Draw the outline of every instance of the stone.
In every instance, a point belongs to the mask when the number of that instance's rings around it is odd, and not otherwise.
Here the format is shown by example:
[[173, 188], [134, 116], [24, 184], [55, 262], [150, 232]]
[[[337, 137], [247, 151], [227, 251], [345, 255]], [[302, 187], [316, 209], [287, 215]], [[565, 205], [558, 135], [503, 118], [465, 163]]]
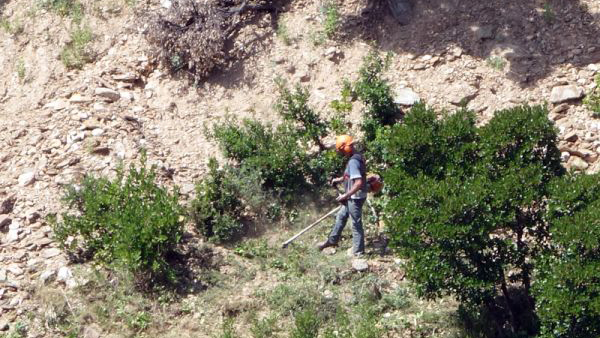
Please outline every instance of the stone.
[[26, 220], [31, 224], [36, 222], [41, 216], [39, 212], [37, 210], [31, 209], [26, 212]]
[[456, 84], [449, 89], [450, 93], [448, 97], [449, 102], [455, 105], [459, 105], [466, 104], [473, 99], [478, 95], [478, 89], [472, 86], [464, 84]]
[[134, 101], [134, 97], [133, 93], [132, 93], [128, 91], [124, 91], [120, 92], [120, 98], [126, 101], [132, 102]]
[[44, 247], [49, 245], [54, 242], [51, 239], [47, 237], [42, 237], [42, 238], [35, 240], [34, 243], [36, 245], [39, 247]]
[[92, 136], [97, 137], [102, 136], [100, 135], [104, 134], [104, 130], [100, 128], [97, 128], [92, 130]]
[[363, 259], [354, 259], [352, 262], [352, 268], [357, 271], [360, 272], [362, 272], [368, 270], [368, 264], [367, 260]]
[[569, 142], [576, 142], [578, 138], [577, 132], [571, 131], [564, 136], [564, 140], [565, 140]]
[[7, 320], [3, 319], [1, 319], [0, 322], [0, 331], [8, 331], [9, 329], [9, 324]]
[[113, 79], [117, 81], [126, 82], [134, 82], [140, 78], [135, 74], [133, 73], [125, 73], [123, 74], [117, 74], [112, 76]]
[[93, 100], [89, 97], [85, 97], [79, 94], [75, 94], [71, 96], [69, 100], [71, 103], [80, 104], [84, 104], [91, 103]]
[[22, 174], [18, 177], [18, 182], [19, 186], [23, 187], [31, 185], [35, 180], [35, 171], [31, 170], [28, 171]]
[[102, 330], [99, 326], [95, 324], [91, 324], [91, 325], [86, 326], [83, 332], [83, 338], [100, 338]]
[[51, 248], [44, 250], [42, 253], [42, 257], [46, 259], [52, 258], [59, 255], [61, 252], [61, 250], [57, 248]]
[[307, 72], [303, 72], [300, 76], [300, 81], [302, 82], [306, 82], [310, 81], [310, 77], [311, 78], [309, 73]]
[[95, 89], [95, 95], [103, 98], [110, 102], [118, 101], [121, 97], [119, 93], [117, 91], [107, 88], [100, 87]]
[[58, 270], [57, 277], [57, 281], [65, 283], [70, 280], [74, 278], [73, 277], [71, 270], [68, 267], [64, 266]]
[[16, 197], [12, 196], [7, 198], [1, 203], [0, 204], [0, 214], [7, 214], [12, 212], [14, 208], [16, 201]]
[[470, 28], [476, 38], [476, 39], [480, 40], [491, 39], [494, 37], [494, 26], [490, 25], [484, 25], [480, 26], [471, 26]]
[[333, 255], [335, 254], [337, 250], [333, 247], [329, 247], [322, 250], [323, 254], [328, 255]]
[[11, 224], [12, 220], [9, 216], [5, 215], [0, 215], [0, 231], [7, 227]]
[[557, 86], [552, 89], [550, 97], [550, 103], [556, 104], [579, 99], [583, 98], [584, 94], [584, 90], [580, 87], [572, 85], [568, 85], [564, 86]]
[[6, 242], [9, 243], [17, 242], [19, 240], [19, 236], [20, 230], [18, 229], [10, 229], [6, 237]]
[[98, 155], [107, 156], [109, 155], [111, 151], [110, 148], [106, 147], [97, 147], [92, 150], [92, 154]]
[[16, 277], [21, 276], [24, 272], [25, 271], [16, 265], [14, 264], [12, 265], [10, 265], [7, 269], [7, 271], [11, 273], [12, 275]]
[[569, 109], [569, 105], [565, 103], [562, 103], [553, 108], [551, 111], [552, 114], [560, 114], [564, 113]]
[[53, 280], [56, 274], [56, 271], [52, 270], [46, 270], [40, 274], [39, 280], [44, 284], [49, 282]]
[[59, 99], [46, 104], [44, 107], [45, 108], [50, 109], [54, 111], [57, 111], [65, 109], [67, 106], [67, 102], [63, 100]]
[[396, 94], [394, 98], [394, 102], [397, 104], [402, 105], [411, 106], [421, 101], [419, 95], [409, 88], [401, 88], [396, 91]]
[[3, 283], [7, 281], [7, 270], [5, 269], [0, 269], [0, 283]]
[[570, 158], [571, 154], [567, 151], [563, 151], [565, 152], [561, 152], [561, 161], [563, 162], [567, 162]]
[[589, 164], [584, 160], [577, 156], [572, 156], [569, 162], [570, 165], [573, 169], [582, 171], [588, 168], [589, 166]]

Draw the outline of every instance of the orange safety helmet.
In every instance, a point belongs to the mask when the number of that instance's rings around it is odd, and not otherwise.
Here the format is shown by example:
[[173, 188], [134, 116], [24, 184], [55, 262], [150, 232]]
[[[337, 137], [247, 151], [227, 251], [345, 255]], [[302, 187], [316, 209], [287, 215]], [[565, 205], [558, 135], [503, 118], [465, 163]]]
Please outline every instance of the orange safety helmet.
[[351, 155], [352, 153], [352, 149], [351, 145], [355, 142], [351, 136], [347, 135], [341, 135], [336, 137], [336, 149], [337, 151], [342, 153], [345, 155]]

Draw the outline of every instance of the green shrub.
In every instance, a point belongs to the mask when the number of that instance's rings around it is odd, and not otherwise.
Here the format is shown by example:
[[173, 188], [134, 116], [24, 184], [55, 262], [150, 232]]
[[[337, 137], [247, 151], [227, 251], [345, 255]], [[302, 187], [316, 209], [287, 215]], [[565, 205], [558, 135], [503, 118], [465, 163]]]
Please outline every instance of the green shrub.
[[75, 23], [80, 23], [83, 16], [83, 5], [77, 0], [41, 0], [40, 5], [44, 8], [51, 10], [58, 14], [62, 16], [67, 16], [72, 18]]
[[326, 36], [326, 37], [330, 39], [334, 37], [338, 30], [341, 23], [341, 16], [338, 7], [336, 3], [332, 1], [328, 1], [322, 5], [321, 10], [322, 14], [324, 18], [323, 25], [323, 30]]
[[390, 53], [383, 59], [375, 52], [371, 52], [364, 58], [363, 63], [359, 70], [359, 79], [354, 83], [353, 88], [354, 96], [362, 101], [366, 107], [362, 128], [365, 134], [365, 140], [369, 142], [375, 139], [377, 129], [380, 127], [394, 124], [400, 115], [401, 111], [394, 101], [391, 89], [388, 83], [383, 77], [383, 72], [388, 68], [390, 60]]
[[[452, 294], [467, 306], [498, 307], [496, 295], [501, 294], [510, 315], [509, 327], [515, 332], [522, 330], [535, 333], [535, 324], [525, 319], [532, 317], [520, 314], [534, 303], [529, 294], [534, 259], [547, 238], [546, 225], [542, 218], [548, 183], [552, 178], [563, 174], [556, 142], [556, 130], [547, 117], [547, 111], [541, 107], [520, 107], [498, 112], [486, 126], [475, 129], [472, 113], [460, 112], [437, 121], [434, 114], [418, 106], [405, 118], [405, 124], [392, 127], [384, 143], [388, 152], [383, 157], [392, 167], [383, 175], [391, 198], [386, 207], [391, 243], [401, 255], [410, 258], [407, 274], [417, 283], [419, 295], [434, 299], [444, 294]], [[525, 291], [525, 301], [520, 308], [508, 285]]]
[[60, 58], [66, 68], [73, 69], [80, 69], [87, 63], [92, 61], [92, 54], [89, 48], [88, 43], [92, 41], [93, 37], [91, 30], [86, 26], [78, 26], [71, 32], [70, 41], [67, 45], [66, 44], [60, 54]]
[[100, 261], [106, 263], [115, 263], [132, 271], [141, 277], [150, 277], [152, 281], [172, 276], [172, 269], [167, 261], [167, 255], [173, 252], [182, 237], [182, 220], [183, 211], [178, 202], [178, 191], [171, 192], [155, 183], [156, 172], [155, 167], [147, 168], [143, 155], [140, 168], [130, 167], [127, 176], [121, 168], [114, 180], [89, 176], [85, 177], [80, 187], [70, 187], [65, 195], [64, 202], [69, 210], [62, 214], [62, 221], [54, 221], [54, 232], [57, 239], [69, 254], [77, 254], [80, 247]]
[[537, 313], [541, 322], [541, 337], [571, 338], [600, 337], [600, 175], [573, 174], [554, 181], [551, 186], [551, 197], [548, 202], [547, 221], [550, 225], [552, 239], [548, 249], [538, 263], [536, 279], [534, 285]]
[[317, 311], [314, 309], [309, 308], [299, 312], [294, 319], [295, 326], [290, 335], [291, 338], [317, 338], [319, 330], [321, 325], [321, 321], [318, 316]]
[[591, 110], [593, 117], [600, 118], [600, 74], [595, 77], [596, 88], [585, 97], [583, 101], [587, 108]]
[[294, 123], [297, 132], [300, 138], [305, 141], [311, 141], [318, 145], [321, 150], [326, 149], [321, 140], [327, 133], [327, 125], [308, 105], [309, 94], [307, 88], [297, 85], [293, 93], [282, 81], [278, 81], [279, 94], [279, 98], [275, 106], [277, 112], [287, 121]]
[[244, 228], [241, 221], [242, 203], [239, 196], [239, 185], [235, 184], [230, 173], [227, 169], [219, 170], [217, 161], [213, 158], [211, 158], [208, 165], [209, 173], [201, 182], [196, 185], [196, 197], [192, 202], [190, 208], [190, 214], [196, 226], [205, 237], [214, 239], [220, 242], [226, 242], [234, 239], [241, 234]]

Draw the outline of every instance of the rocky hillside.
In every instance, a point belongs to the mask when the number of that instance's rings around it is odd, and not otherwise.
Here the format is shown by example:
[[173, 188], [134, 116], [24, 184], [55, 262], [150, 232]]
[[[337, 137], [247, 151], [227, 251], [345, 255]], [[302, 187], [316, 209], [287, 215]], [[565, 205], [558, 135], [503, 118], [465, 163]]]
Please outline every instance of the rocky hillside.
[[[331, 39], [320, 36], [324, 24], [319, 2], [296, 0], [284, 6], [275, 23], [269, 13], [242, 31], [242, 45], [252, 49], [249, 57], [229, 64], [196, 87], [182, 74], [173, 76], [152, 59], [152, 49], [144, 38], [148, 13], [165, 9], [165, 1], [84, 1], [82, 14], [65, 14], [38, 0], [0, 0], [0, 174], [0, 330], [6, 329], [36, 306], [32, 293], [41, 284], [48, 283], [67, 288], [78, 284], [69, 264], [54, 241], [45, 217], [59, 211], [62, 188], [87, 173], [112, 176], [120, 162], [135, 162], [141, 149], [147, 149], [149, 161], [158, 165], [163, 183], [181, 186], [184, 196], [193, 193], [193, 183], [205, 173], [208, 158], [219, 152], [205, 134], [205, 127], [231, 117], [250, 117], [277, 122], [272, 106], [276, 98], [276, 77], [309, 87], [312, 104], [324, 115], [330, 114], [329, 102], [339, 97], [343, 79], [354, 79], [363, 57], [372, 49], [392, 53], [388, 77], [395, 89], [398, 103], [407, 107], [420, 99], [437, 108], [452, 111], [463, 105], [477, 112], [482, 124], [497, 110], [521, 104], [548, 104], [551, 118], [560, 130], [560, 147], [565, 167], [592, 173], [600, 171], [600, 122], [581, 100], [596, 87], [594, 77], [600, 72], [600, 2], [593, 0], [567, 1], [542, 1], [416, 0], [411, 21], [402, 27], [383, 8], [363, 0], [340, 2], [341, 24]], [[74, 46], [82, 34], [78, 27], [85, 27], [92, 35], [85, 48], [90, 60], [79, 71], [66, 68], [64, 46]], [[359, 119], [360, 106], [354, 105], [351, 117]]]

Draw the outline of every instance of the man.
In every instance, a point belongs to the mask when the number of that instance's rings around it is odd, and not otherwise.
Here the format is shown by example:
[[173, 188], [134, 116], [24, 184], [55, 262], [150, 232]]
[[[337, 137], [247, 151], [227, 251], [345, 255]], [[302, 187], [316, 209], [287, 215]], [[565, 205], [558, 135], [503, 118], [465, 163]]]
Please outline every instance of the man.
[[318, 249], [321, 250], [331, 246], [336, 246], [339, 240], [343, 229], [349, 217], [352, 219], [352, 234], [353, 240], [352, 255], [360, 255], [364, 253], [364, 232], [362, 224], [362, 208], [367, 196], [366, 167], [363, 155], [355, 151], [352, 137], [348, 135], [341, 135], [336, 138], [336, 151], [349, 159], [342, 177], [332, 179], [331, 184], [344, 183], [344, 193], [335, 198], [342, 206], [337, 215], [335, 224], [327, 240], [318, 245]]

